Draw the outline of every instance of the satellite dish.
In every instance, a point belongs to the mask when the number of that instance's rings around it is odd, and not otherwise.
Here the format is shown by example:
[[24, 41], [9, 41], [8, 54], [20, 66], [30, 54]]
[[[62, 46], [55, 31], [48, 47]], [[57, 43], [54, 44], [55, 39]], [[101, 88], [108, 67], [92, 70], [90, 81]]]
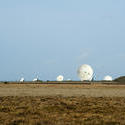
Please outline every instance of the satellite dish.
[[24, 78], [22, 78], [21, 77], [20, 82], [24, 82]]
[[35, 82], [39, 81], [38, 76], [32, 80], [34, 81], [32, 82]]
[[71, 79], [67, 79], [67, 81], [71, 81]]
[[57, 81], [63, 81], [64, 77], [61, 75], [60, 74], [57, 78]]
[[78, 69], [77, 74], [81, 81], [91, 81], [93, 78], [93, 70], [91, 66], [86, 64], [81, 65]]
[[112, 81], [113, 80], [111, 76], [105, 76], [103, 80], [106, 81]]

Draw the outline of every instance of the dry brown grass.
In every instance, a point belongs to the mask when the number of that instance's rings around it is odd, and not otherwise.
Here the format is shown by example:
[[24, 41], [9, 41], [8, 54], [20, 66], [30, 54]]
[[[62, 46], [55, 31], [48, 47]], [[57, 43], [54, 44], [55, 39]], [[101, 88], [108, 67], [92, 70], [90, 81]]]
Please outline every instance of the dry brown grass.
[[0, 125], [125, 125], [125, 85], [103, 85], [99, 84], [87, 85], [65, 85], [61, 84], [57, 85], [53, 85], [31, 84], [0, 84]]
[[109, 97], [97, 97], [99, 98], [91, 97], [82, 97], [84, 96], [78, 97], [72, 97], [51, 96], [47, 97], [0, 97], [0, 124], [3, 125], [125, 125], [125, 98], [117, 97], [113, 98]]
[[125, 97], [125, 85], [104, 85], [100, 84], [84, 85], [74, 85], [70, 84], [66, 85], [60, 84], [48, 84], [50, 85], [44, 84], [45, 85], [41, 84], [0, 84], [0, 96], [56, 96], [60, 95], [66, 97], [77, 96], [96, 97]]

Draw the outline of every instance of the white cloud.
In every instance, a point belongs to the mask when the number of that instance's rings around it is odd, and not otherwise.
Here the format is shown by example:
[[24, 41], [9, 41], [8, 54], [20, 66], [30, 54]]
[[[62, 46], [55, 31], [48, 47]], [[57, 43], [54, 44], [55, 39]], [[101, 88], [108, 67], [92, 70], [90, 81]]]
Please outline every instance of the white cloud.
[[87, 52], [81, 52], [81, 54], [77, 57], [77, 61], [82, 61], [88, 58], [89, 57], [89, 53]]
[[44, 63], [46, 64], [50, 64], [48, 65], [56, 64], [56, 61], [54, 60], [49, 60]]
[[121, 53], [123, 54], [119, 54], [118, 57], [123, 60], [125, 60], [125, 53]]

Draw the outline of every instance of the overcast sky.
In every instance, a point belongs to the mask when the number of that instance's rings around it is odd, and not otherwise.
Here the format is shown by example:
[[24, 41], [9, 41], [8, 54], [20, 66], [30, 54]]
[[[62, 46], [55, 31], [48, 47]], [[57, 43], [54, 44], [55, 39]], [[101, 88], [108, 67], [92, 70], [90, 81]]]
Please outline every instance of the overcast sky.
[[91, 65], [95, 73], [96, 79], [102, 79], [106, 75], [110, 75], [114, 78], [118, 77], [125, 74], [125, 0], [1, 0], [0, 3], [0, 80], [17, 80], [24, 76], [26, 80], [31, 80], [38, 75], [43, 80], [55, 80], [58, 74], [64, 75], [64, 79], [72, 79], [77, 80], [77, 68], [82, 64], [87, 64]]

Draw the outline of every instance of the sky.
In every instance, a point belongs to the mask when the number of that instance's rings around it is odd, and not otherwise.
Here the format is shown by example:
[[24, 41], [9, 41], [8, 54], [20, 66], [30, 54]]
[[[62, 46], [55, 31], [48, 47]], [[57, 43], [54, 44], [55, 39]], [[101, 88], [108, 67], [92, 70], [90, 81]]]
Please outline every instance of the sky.
[[83, 64], [87, 64], [91, 65], [94, 71], [94, 75], [97, 80], [101, 80], [106, 75], [110, 75], [114, 78], [125, 75], [125, 8], [125, 0], [61, 0], [63, 1], [55, 0], [1, 0], [0, 3], [0, 81], [12, 81], [19, 80], [22, 76], [27, 80], [31, 80], [38, 75], [41, 80], [55, 80], [58, 75], [63, 75], [65, 80], [66, 79], [78, 80], [77, 71], [78, 67]]

